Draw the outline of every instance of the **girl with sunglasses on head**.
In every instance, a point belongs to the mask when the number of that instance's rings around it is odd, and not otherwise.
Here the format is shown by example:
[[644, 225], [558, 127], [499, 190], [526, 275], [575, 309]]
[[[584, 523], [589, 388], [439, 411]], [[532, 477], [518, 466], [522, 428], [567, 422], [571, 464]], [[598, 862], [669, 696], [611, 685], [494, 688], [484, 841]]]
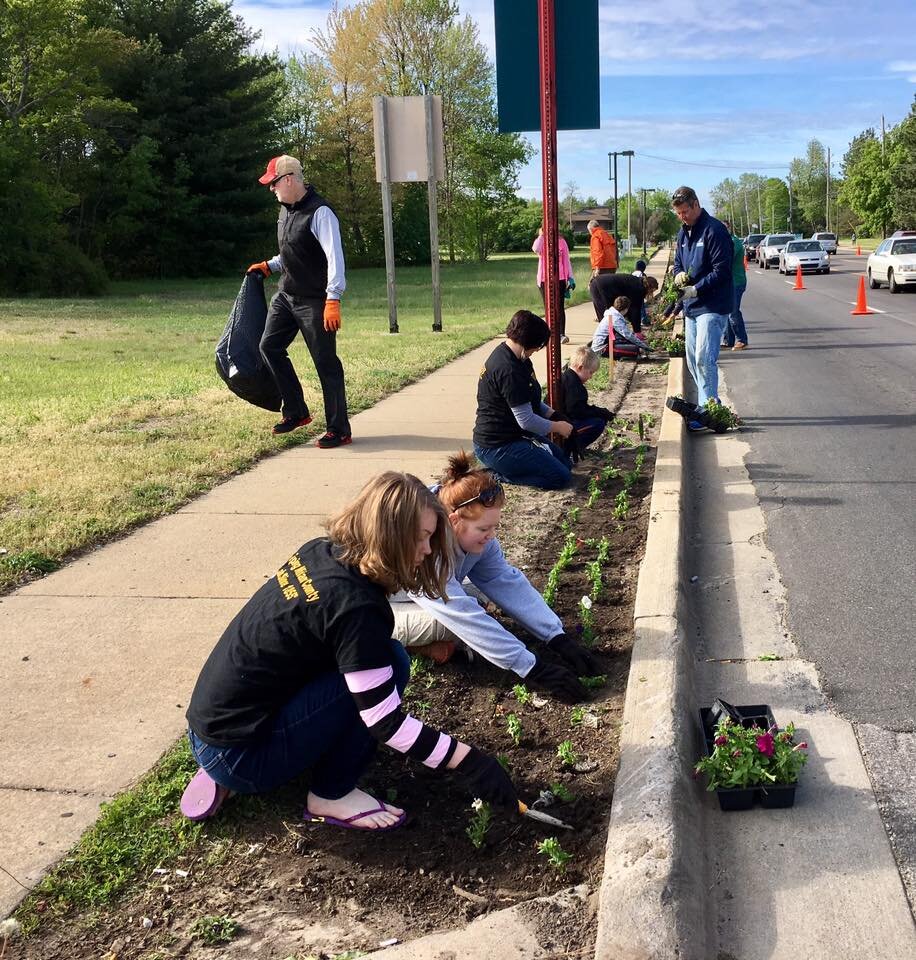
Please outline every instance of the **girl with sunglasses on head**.
[[[576, 702], [588, 696], [578, 677], [598, 675], [603, 671], [596, 658], [565, 633], [562, 623], [521, 571], [508, 563], [495, 536], [506, 495], [488, 470], [473, 469], [471, 457], [463, 451], [451, 457], [441, 482], [432, 487], [445, 510], [454, 535], [453, 571], [446, 584], [446, 598], [403, 592], [390, 598], [395, 620], [395, 636], [412, 652], [424, 653], [440, 661], [448, 660], [459, 642], [500, 668], [512, 671], [529, 682], [546, 690], [559, 699]], [[484, 603], [492, 601], [561, 659], [563, 666], [546, 662], [488, 614], [478, 598], [481, 594]]]
[[182, 796], [181, 809], [190, 819], [201, 820], [213, 815], [231, 793], [262, 793], [311, 770], [304, 819], [351, 829], [386, 830], [401, 825], [405, 812], [358, 789], [357, 782], [371, 762], [378, 741], [434, 769], [453, 769], [466, 777], [472, 796], [513, 807], [519, 802], [511, 781], [497, 760], [403, 712], [401, 698], [409, 676], [409, 659], [393, 635], [394, 624], [387, 595], [403, 588], [427, 598], [443, 597], [451, 558], [451, 530], [444, 509], [424, 484], [411, 474], [388, 472], [371, 479], [354, 501], [329, 521], [328, 536], [307, 542], [253, 596], [227, 628], [203, 667], [187, 711], [191, 749], [200, 767]]

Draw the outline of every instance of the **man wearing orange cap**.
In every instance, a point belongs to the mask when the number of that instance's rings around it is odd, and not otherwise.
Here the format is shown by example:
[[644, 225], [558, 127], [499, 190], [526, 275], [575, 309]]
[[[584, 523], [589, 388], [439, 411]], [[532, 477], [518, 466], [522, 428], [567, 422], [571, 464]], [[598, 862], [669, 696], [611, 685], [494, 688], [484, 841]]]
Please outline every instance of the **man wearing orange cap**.
[[336, 334], [341, 325], [340, 297], [345, 288], [344, 262], [338, 218], [326, 201], [304, 180], [300, 161], [293, 156], [281, 155], [270, 160], [260, 182], [272, 191], [280, 205], [278, 224], [278, 255], [270, 260], [252, 264], [247, 273], [259, 272], [264, 277], [280, 271], [279, 289], [271, 301], [260, 346], [261, 353], [277, 384], [282, 397], [282, 420], [273, 427], [273, 434], [285, 434], [310, 423], [312, 419], [303, 395], [302, 387], [287, 351], [299, 331], [303, 334], [322, 387], [327, 430], [316, 444], [324, 450], [351, 443], [343, 368], [336, 351]]

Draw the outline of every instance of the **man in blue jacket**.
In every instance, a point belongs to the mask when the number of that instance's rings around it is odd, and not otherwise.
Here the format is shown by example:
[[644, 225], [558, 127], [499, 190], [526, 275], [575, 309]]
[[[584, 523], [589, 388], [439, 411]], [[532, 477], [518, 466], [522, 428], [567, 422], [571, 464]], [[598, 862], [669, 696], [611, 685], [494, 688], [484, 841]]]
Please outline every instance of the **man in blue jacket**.
[[[682, 291], [685, 325], [686, 357], [688, 368], [697, 386], [698, 403], [701, 407], [710, 399], [718, 400], [718, 374], [717, 363], [721, 341], [734, 303], [733, 277], [732, 273], [733, 247], [729, 232], [722, 223], [708, 214], [701, 206], [694, 189], [682, 185], [672, 195], [672, 209], [683, 224], [677, 236], [674, 266], [675, 284]], [[689, 430], [703, 430], [703, 425], [695, 421], [687, 424]]]

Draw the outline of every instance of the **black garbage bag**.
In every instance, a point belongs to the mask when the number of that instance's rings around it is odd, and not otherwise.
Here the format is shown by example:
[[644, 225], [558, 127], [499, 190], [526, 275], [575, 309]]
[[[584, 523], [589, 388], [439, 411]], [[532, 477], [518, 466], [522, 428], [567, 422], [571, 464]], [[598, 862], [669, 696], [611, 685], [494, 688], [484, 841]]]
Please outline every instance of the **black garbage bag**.
[[259, 345], [265, 326], [267, 305], [264, 289], [264, 278], [258, 273], [245, 276], [222, 336], [216, 348], [216, 369], [231, 391], [251, 404], [272, 411], [281, 411], [282, 399], [274, 378], [261, 357]]

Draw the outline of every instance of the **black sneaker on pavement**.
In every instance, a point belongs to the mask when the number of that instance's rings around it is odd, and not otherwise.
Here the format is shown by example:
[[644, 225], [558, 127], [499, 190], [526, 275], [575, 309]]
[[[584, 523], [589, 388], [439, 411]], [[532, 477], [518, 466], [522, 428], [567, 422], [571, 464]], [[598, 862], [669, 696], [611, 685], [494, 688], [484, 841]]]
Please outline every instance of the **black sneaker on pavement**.
[[273, 426], [272, 431], [273, 435], [279, 435], [288, 433], [300, 427], [306, 426], [312, 422], [312, 417], [308, 414], [302, 417], [291, 417], [285, 418]]
[[316, 445], [322, 449], [330, 449], [353, 443], [351, 434], [340, 434], [332, 430], [328, 430], [324, 435], [317, 440]]

